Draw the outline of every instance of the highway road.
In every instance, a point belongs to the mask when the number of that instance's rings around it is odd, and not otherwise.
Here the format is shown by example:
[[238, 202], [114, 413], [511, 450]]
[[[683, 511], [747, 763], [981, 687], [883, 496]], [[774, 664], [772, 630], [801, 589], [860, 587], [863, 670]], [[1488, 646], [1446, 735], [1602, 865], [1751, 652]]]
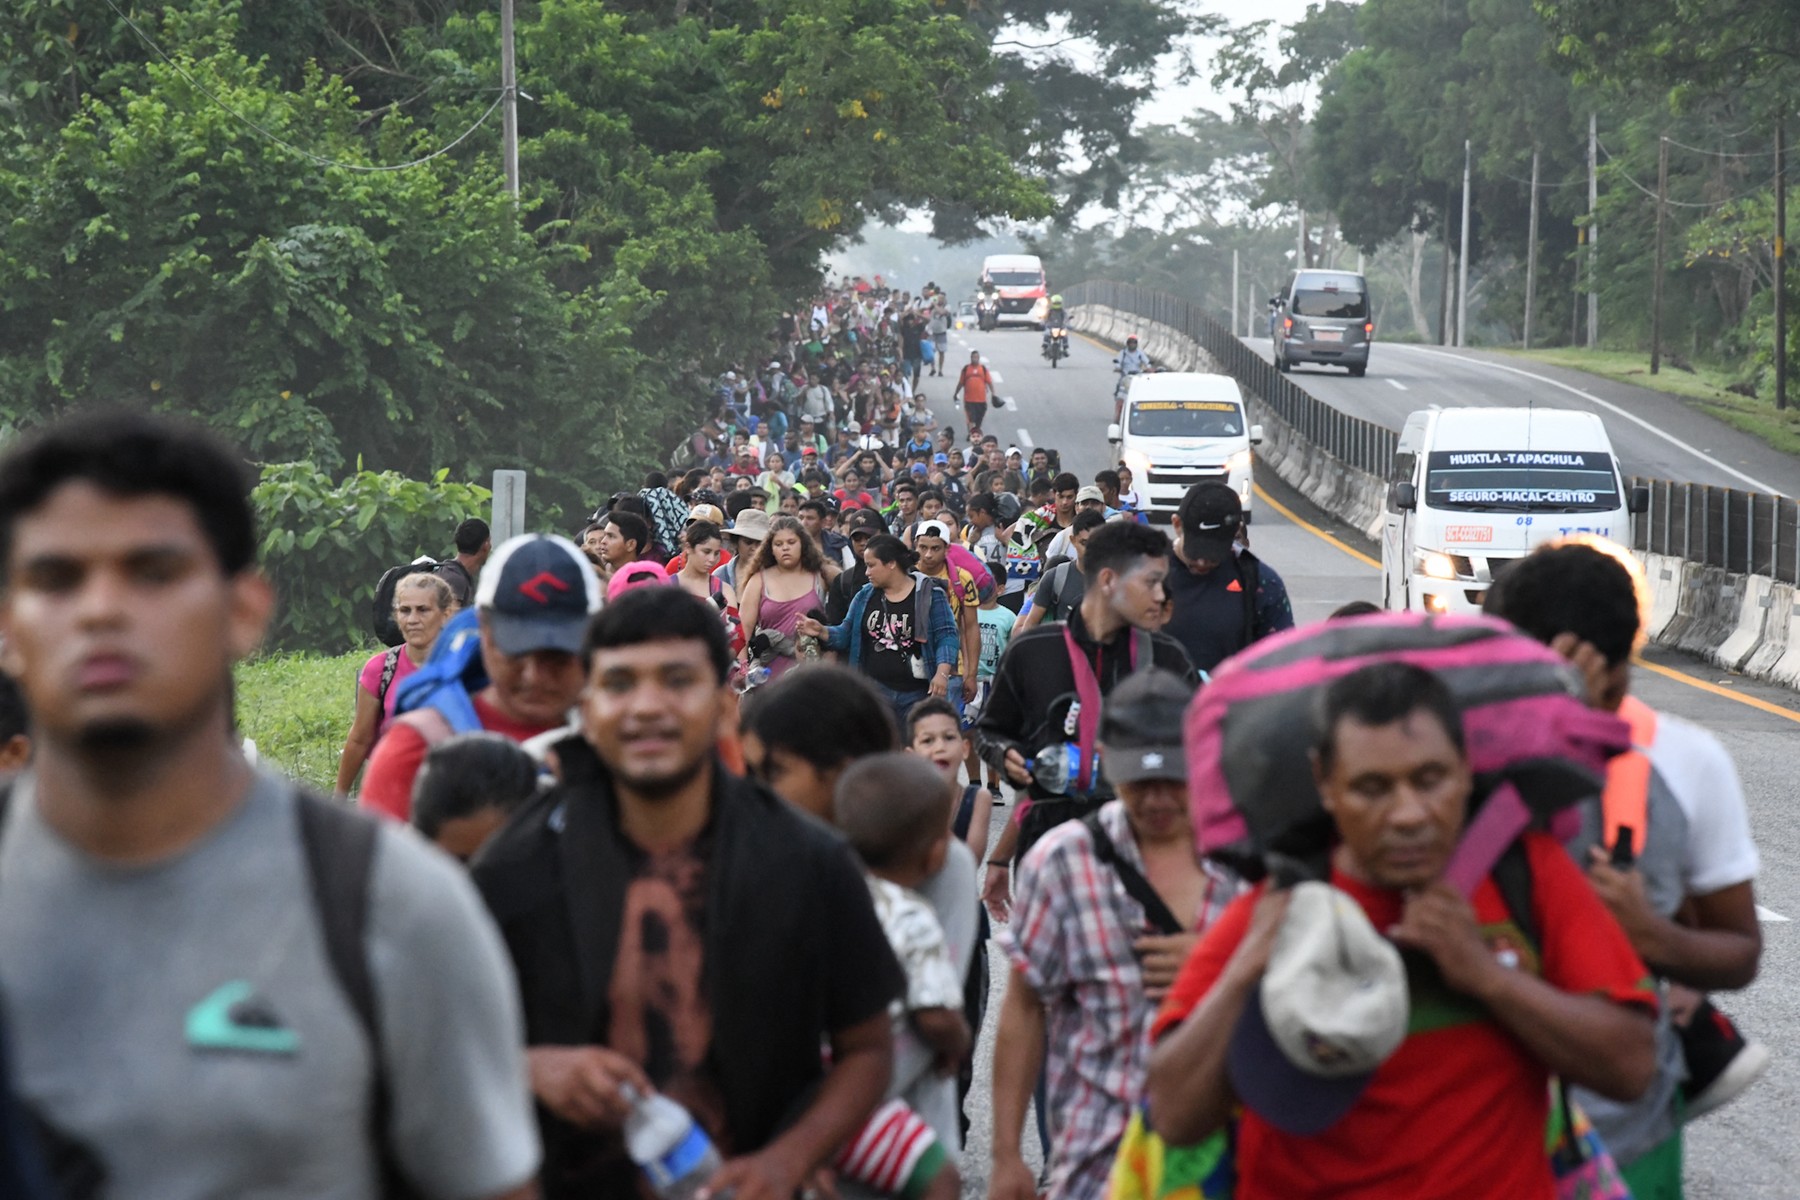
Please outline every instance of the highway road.
[[[1800, 734], [1800, 698], [1784, 690], [1729, 677], [1694, 661], [1653, 650], [1636, 674], [1636, 690], [1649, 704], [1712, 729], [1733, 755], [1748, 795], [1752, 827], [1764, 860], [1757, 893], [1765, 912], [1762, 975], [1749, 990], [1715, 999], [1747, 1032], [1774, 1048], [1774, 1062], [1765, 1078], [1738, 1101], [1691, 1128], [1687, 1139], [1689, 1200], [1789, 1200], [1799, 1194], [1800, 1154], [1791, 1133], [1800, 1121], [1800, 1012], [1789, 998], [1800, 984], [1796, 926], [1788, 917], [1800, 917], [1800, 825], [1788, 807]], [[1035, 332], [952, 333], [951, 370], [977, 348], [997, 375], [1009, 408], [988, 414], [987, 427], [1008, 443], [1057, 447], [1066, 467], [1086, 479], [1111, 461], [1103, 433], [1111, 410], [1111, 367], [1106, 349], [1076, 337], [1071, 358], [1054, 371], [1039, 358]], [[1379, 599], [1377, 549], [1285, 488], [1271, 473], [1261, 473], [1252, 541], [1259, 555], [1281, 572], [1292, 594], [1297, 621], [1315, 621], [1349, 598]], [[1299, 374], [1298, 381], [1365, 407], [1351, 410], [1395, 422], [1418, 403], [1519, 403], [1527, 387], [1539, 402], [1574, 403], [1581, 398], [1438, 350], [1379, 346], [1368, 378], [1353, 381], [1341, 373]], [[1629, 433], [1609, 414], [1606, 420], [1629, 470], [1698, 479], [1704, 463], [1631, 425]], [[970, 1102], [974, 1126], [964, 1158], [965, 1196], [985, 1195], [989, 1120], [985, 1098], [992, 1019], [980, 1042], [978, 1087]], [[1793, 464], [1766, 462], [1709, 433], [1691, 443], [1721, 462], [1754, 475], [1796, 474]], [[951, 381], [927, 378], [921, 383], [941, 421], [961, 421], [948, 404]], [[997, 968], [990, 1014], [996, 1008], [1003, 975]], [[1027, 1150], [1035, 1156], [1035, 1136], [1026, 1137]]]
[[[1358, 379], [1337, 368], [1310, 366], [1295, 367], [1290, 377], [1301, 389], [1346, 412], [1398, 430], [1410, 413], [1421, 408], [1540, 405], [1593, 411], [1603, 419], [1626, 474], [1800, 496], [1800, 460], [1773, 450], [1759, 440], [1688, 406], [1678, 398], [1509, 355], [1397, 343], [1376, 343], [1367, 376]], [[1266, 361], [1272, 358], [1268, 337], [1243, 339]]]

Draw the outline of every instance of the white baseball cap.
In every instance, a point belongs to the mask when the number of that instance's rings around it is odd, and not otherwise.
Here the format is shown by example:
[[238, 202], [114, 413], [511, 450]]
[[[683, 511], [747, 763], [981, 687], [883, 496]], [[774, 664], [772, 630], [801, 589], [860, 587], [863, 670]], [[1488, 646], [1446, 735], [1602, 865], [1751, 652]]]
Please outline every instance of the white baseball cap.
[[1325, 882], [1309, 881], [1296, 884], [1259, 988], [1251, 996], [1229, 1046], [1227, 1066], [1234, 1089], [1245, 1105], [1275, 1127], [1297, 1136], [1313, 1136], [1330, 1128], [1352, 1108], [1376, 1070], [1406, 1039], [1410, 1000], [1400, 951], [1375, 930], [1354, 898]]

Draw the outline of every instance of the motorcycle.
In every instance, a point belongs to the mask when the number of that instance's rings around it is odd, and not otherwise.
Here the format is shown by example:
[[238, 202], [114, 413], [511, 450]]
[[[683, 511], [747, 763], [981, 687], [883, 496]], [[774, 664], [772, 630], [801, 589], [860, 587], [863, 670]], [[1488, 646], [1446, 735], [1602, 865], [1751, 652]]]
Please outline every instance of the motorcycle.
[[985, 332], [995, 330], [998, 326], [999, 307], [998, 300], [991, 296], [983, 295], [977, 302], [976, 308], [978, 329]]
[[1055, 370], [1060, 360], [1069, 356], [1070, 351], [1067, 330], [1058, 328], [1050, 331], [1043, 349], [1043, 355]]

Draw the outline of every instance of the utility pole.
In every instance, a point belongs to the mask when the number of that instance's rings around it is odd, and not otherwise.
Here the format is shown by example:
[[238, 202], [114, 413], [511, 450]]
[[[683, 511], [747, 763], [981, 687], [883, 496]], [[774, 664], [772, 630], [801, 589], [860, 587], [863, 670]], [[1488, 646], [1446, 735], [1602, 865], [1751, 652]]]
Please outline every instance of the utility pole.
[[1451, 197], [1450, 190], [1446, 185], [1445, 205], [1442, 210], [1443, 241], [1443, 257], [1440, 287], [1440, 303], [1438, 329], [1439, 345], [1449, 345], [1450, 326], [1449, 298], [1451, 289], [1452, 253], [1448, 223]]
[[1597, 177], [1597, 113], [1590, 112], [1589, 132], [1588, 179], [1588, 213], [1589, 219], [1587, 235], [1588, 255], [1587, 344], [1589, 349], [1598, 349], [1598, 260]]
[[1774, 246], [1774, 285], [1776, 408], [1781, 410], [1786, 408], [1787, 361], [1786, 346], [1785, 255], [1786, 209], [1785, 135], [1785, 101], [1777, 121], [1775, 139], [1775, 182], [1776, 226]]
[[1309, 265], [1307, 257], [1308, 253], [1306, 225], [1306, 216], [1303, 203], [1298, 206], [1297, 231], [1297, 256], [1295, 266], [1296, 270], [1306, 269]]
[[1470, 235], [1471, 187], [1472, 177], [1472, 146], [1470, 140], [1465, 139], [1465, 166], [1463, 186], [1458, 274], [1458, 295], [1456, 345], [1460, 349], [1466, 345]]
[[518, 154], [518, 128], [516, 67], [514, 37], [514, 0], [501, 0], [501, 83], [503, 94], [503, 154], [506, 186], [509, 194], [516, 203], [520, 193]]
[[1662, 314], [1664, 285], [1665, 239], [1668, 175], [1669, 141], [1666, 134], [1659, 139], [1659, 156], [1653, 273], [1652, 315], [1650, 375], [1659, 375], [1661, 361]]
[[1238, 326], [1240, 291], [1239, 251], [1235, 248], [1232, 253], [1231, 318], [1231, 328], [1235, 331]]
[[1532, 162], [1526, 292], [1524, 302], [1523, 345], [1528, 351], [1531, 347], [1532, 341], [1538, 247], [1539, 221], [1539, 189], [1540, 149], [1534, 146]]

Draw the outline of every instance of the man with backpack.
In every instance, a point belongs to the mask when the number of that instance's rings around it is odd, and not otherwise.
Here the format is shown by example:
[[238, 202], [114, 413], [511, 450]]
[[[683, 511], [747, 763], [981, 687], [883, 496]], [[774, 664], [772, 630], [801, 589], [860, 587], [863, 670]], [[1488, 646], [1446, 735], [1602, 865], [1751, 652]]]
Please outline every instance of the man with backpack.
[[479, 518], [471, 518], [459, 524], [454, 535], [455, 556], [438, 564], [434, 572], [448, 583], [459, 609], [468, 607], [474, 599], [477, 579], [491, 552], [491, 535], [487, 523]]
[[993, 379], [991, 371], [981, 361], [979, 351], [972, 351], [968, 363], [962, 368], [952, 396], [953, 403], [960, 400], [964, 410], [970, 440], [980, 436], [989, 405]]
[[1174, 551], [1171, 557], [1168, 585], [1173, 615], [1165, 630], [1182, 644], [1195, 668], [1210, 674], [1225, 659], [1264, 637], [1293, 627], [1294, 621], [1286, 586], [1277, 572], [1248, 549], [1242, 503], [1236, 491], [1223, 483], [1205, 482], [1190, 486], [1172, 520]]
[[1013, 899], [1013, 918], [996, 933], [1011, 966], [998, 1021], [993, 1064], [993, 1163], [988, 1194], [994, 1200], [1032, 1200], [1039, 1189], [1019, 1150], [1026, 1108], [1041, 1069], [1047, 1073], [1047, 1108], [1055, 1114], [1054, 1141], [1048, 1155], [1048, 1195], [1055, 1200], [1097, 1200], [1106, 1195], [1110, 1168], [1134, 1107], [1142, 1098], [1148, 1049], [1141, 1033], [1195, 941], [1240, 890], [1234, 875], [1197, 859], [1188, 814], [1182, 721], [1193, 683], [1170, 672], [1146, 669], [1122, 682], [1105, 701], [1100, 745], [1105, 769], [1119, 796], [1083, 820], [1066, 822], [1045, 835], [1025, 858]]
[[474, 611], [460, 614], [442, 631], [431, 659], [402, 684], [395, 718], [370, 755], [360, 804], [403, 821], [409, 820], [412, 783], [429, 748], [455, 734], [489, 730], [521, 742], [564, 725], [586, 679], [578, 652], [586, 622], [601, 606], [601, 585], [586, 557], [564, 538], [545, 535], [519, 535], [499, 547], [483, 575]]
[[1658, 1025], [1658, 1079], [1636, 1103], [1621, 1104], [1582, 1091], [1578, 1095], [1638, 1200], [1679, 1200], [1682, 1194], [1681, 1123], [1720, 1106], [1754, 1082], [1770, 1061], [1768, 1047], [1747, 1040], [1704, 996], [1706, 991], [1744, 988], [1756, 977], [1762, 942], [1753, 889], [1760, 859], [1750, 833], [1746, 802], [1729, 754], [1713, 735], [1695, 724], [1655, 711], [1629, 695], [1630, 659], [1640, 640], [1641, 610], [1635, 561], [1598, 543], [1580, 540], [1544, 545], [1511, 566], [1488, 592], [1483, 608], [1569, 656], [1587, 674], [1591, 704], [1624, 717], [1632, 727], [1633, 749], [1609, 762], [1604, 793], [1582, 808], [1583, 828], [1569, 847], [1645, 962], [1670, 985], [1668, 1010]]
[[1402, 1179], [1407, 1196], [1463, 1200], [1552, 1200], [1558, 1193], [1546, 1145], [1552, 1077], [1624, 1100], [1642, 1094], [1654, 1076], [1655, 987], [1620, 928], [1554, 838], [1528, 831], [1515, 841], [1526, 887], [1524, 903], [1502, 873], [1505, 854], [1466, 882], [1452, 871], [1482, 839], [1462, 836], [1474, 781], [1460, 712], [1441, 678], [1412, 663], [1387, 660], [1334, 678], [1319, 694], [1311, 765], [1333, 838], [1327, 879], [1280, 888], [1266, 883], [1235, 901], [1193, 949], [1153, 1025], [1148, 1090], [1150, 1123], [1170, 1146], [1192, 1146], [1224, 1128], [1241, 1101], [1235, 1137], [1238, 1200], [1282, 1200], [1305, 1195], [1385, 1196]]
[[[1168, 540], [1160, 530], [1121, 522], [1108, 524], [1093, 533], [1086, 549], [1089, 585], [1082, 602], [1066, 624], [1042, 626], [1011, 638], [974, 731], [981, 757], [1022, 795], [1013, 817], [987, 856], [984, 898], [996, 919], [1004, 920], [1008, 905], [1008, 872], [1015, 857], [1024, 855], [1039, 836], [1063, 821], [1086, 816], [1112, 797], [1103, 774], [1096, 770], [1094, 752], [1103, 698], [1131, 673], [1155, 667], [1195, 682], [1195, 674], [1179, 644], [1164, 634], [1151, 632], [1165, 604]], [[1034, 761], [1048, 748], [1064, 764], [1079, 756], [1075, 769], [1033, 770]]]
[[259, 644], [275, 604], [272, 590], [253, 562], [257, 540], [243, 460], [199, 430], [143, 414], [115, 412], [77, 416], [15, 444], [0, 467], [0, 610], [5, 671], [19, 681], [32, 717], [33, 765], [6, 788], [0, 841], [0, 976], [15, 1055], [15, 1093], [53, 1131], [62, 1196], [174, 1196], [516, 1198], [534, 1196], [538, 1149], [524, 1077], [519, 1004], [498, 934], [460, 870], [405, 831], [380, 825], [249, 765], [233, 728], [231, 667]]

